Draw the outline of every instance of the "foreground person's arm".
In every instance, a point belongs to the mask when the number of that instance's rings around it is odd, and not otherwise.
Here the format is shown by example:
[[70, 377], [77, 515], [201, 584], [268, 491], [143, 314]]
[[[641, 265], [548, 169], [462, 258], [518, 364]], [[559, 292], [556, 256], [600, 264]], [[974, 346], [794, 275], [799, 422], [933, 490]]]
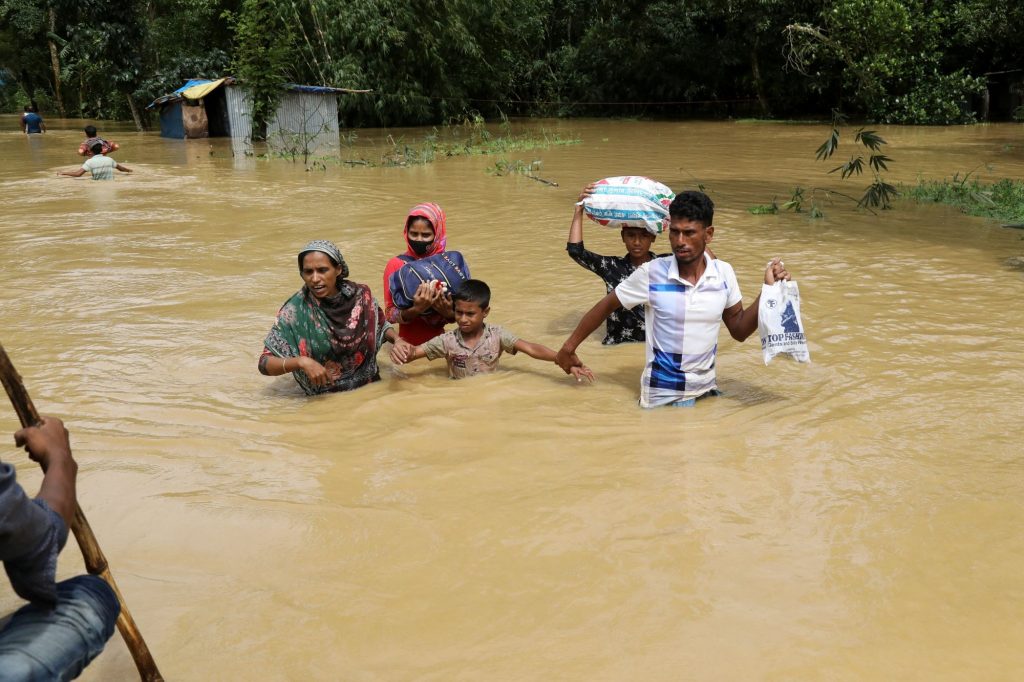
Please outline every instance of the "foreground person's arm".
[[70, 528], [74, 516], [76, 504], [76, 483], [77, 465], [72, 456], [68, 433], [61, 420], [54, 417], [45, 417], [42, 426], [23, 428], [15, 433], [15, 444], [24, 448], [32, 459], [40, 464], [44, 472], [44, 478], [36, 498], [46, 502], [49, 507], [59, 514]]
[[279, 357], [266, 348], [260, 358], [258, 366], [260, 373], [269, 376], [279, 376], [299, 370], [303, 371], [314, 386], [324, 386], [330, 382], [330, 378], [325, 367], [311, 357], [302, 356], [294, 357]]
[[[740, 342], [744, 341], [757, 330], [760, 292], [752, 303], [744, 309], [741, 301], [723, 311], [722, 319], [729, 331], [732, 338]], [[772, 284], [780, 280], [790, 280], [790, 274], [785, 269], [779, 258], [774, 258], [767, 265], [764, 276], [764, 284]]]
[[[535, 359], [550, 362], [556, 362], [557, 354], [554, 350], [542, 344], [531, 342], [521, 339], [517, 339], [514, 344], [514, 347], [517, 352], [522, 352]], [[579, 383], [585, 379], [590, 382], [594, 381], [594, 376], [591, 370], [583, 364], [571, 366], [567, 373], [571, 374]]]
[[564, 343], [556, 355], [555, 362], [567, 373], [571, 373], [571, 368], [584, 366], [582, 362], [575, 352], [579, 345], [604, 322], [611, 313], [621, 306], [616, 292], [612, 291], [603, 298], [584, 315], [571, 335]]
[[390, 357], [393, 363], [398, 364], [402, 364], [407, 361], [414, 352], [415, 348], [412, 344], [399, 336], [395, 327], [389, 325], [384, 334], [384, 339], [392, 343], [392, 347], [390, 351]]
[[25, 447], [32, 459], [40, 463], [44, 471], [43, 483], [35, 500], [30, 500], [17, 482], [14, 466], [0, 461], [0, 557], [12, 586], [18, 595], [34, 603], [52, 606], [57, 600], [56, 574], [57, 558], [67, 539], [68, 529], [76, 509], [75, 482], [77, 467], [71, 454], [67, 433], [61, 421], [54, 417], [44, 417], [42, 426], [21, 429], [15, 433], [15, 444]]

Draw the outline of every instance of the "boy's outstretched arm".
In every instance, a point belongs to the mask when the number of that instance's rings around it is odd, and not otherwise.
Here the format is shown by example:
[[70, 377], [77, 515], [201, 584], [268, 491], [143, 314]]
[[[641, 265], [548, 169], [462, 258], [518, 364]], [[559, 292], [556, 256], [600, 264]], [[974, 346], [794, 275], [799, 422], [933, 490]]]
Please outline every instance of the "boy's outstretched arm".
[[522, 339], [517, 339], [514, 345], [515, 351], [525, 353], [531, 357], [540, 360], [554, 362], [557, 353], [552, 349], [540, 344], [527, 341]]
[[115, 163], [115, 167], [119, 172], [129, 173], [133, 172], [131, 169], [119, 163], [117, 163], [116, 165]]
[[[515, 351], [525, 353], [531, 357], [539, 360], [551, 362], [556, 362], [557, 353], [552, 349], [541, 344], [526, 341], [522, 339], [518, 339], [514, 345]], [[594, 378], [592, 371], [586, 367], [581, 365], [572, 368], [570, 373], [580, 382], [584, 377], [593, 382]]]

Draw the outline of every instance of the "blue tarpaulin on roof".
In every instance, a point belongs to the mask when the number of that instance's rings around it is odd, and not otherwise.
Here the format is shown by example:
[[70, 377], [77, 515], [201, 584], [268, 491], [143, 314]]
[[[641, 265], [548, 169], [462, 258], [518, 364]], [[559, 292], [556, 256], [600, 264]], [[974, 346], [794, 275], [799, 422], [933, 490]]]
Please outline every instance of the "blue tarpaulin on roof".
[[205, 84], [213, 82], [213, 79], [193, 79], [188, 81], [181, 87], [171, 93], [174, 94], [179, 94], [185, 90], [193, 86]]
[[169, 94], [160, 97], [155, 100], [145, 108], [152, 109], [162, 104], [180, 99], [182, 92], [194, 86], [212, 83], [213, 79], [191, 79], [178, 89]]
[[287, 91], [310, 93], [327, 94], [342, 93], [347, 91], [345, 89], [322, 86], [304, 85], [288, 83], [283, 86]]
[[[342, 88], [289, 83], [282, 86], [286, 91], [302, 93], [321, 94], [333, 94], [371, 92], [367, 90], [353, 90]], [[216, 82], [212, 79], [191, 79], [182, 86], [171, 93], [155, 99], [146, 109], [153, 109], [162, 104], [182, 99], [182, 93], [193, 87]], [[229, 77], [225, 77], [226, 84], [234, 84], [234, 79]]]

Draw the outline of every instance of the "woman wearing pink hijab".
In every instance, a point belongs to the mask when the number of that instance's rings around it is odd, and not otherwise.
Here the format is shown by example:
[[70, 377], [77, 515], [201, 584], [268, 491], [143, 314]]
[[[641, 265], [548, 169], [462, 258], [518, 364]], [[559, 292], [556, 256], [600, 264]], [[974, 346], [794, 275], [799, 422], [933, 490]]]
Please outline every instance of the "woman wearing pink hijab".
[[406, 252], [391, 259], [387, 264], [383, 275], [385, 316], [390, 323], [399, 325], [399, 336], [413, 345], [419, 345], [441, 334], [446, 323], [455, 320], [450, 301], [442, 292], [423, 282], [414, 296], [412, 308], [399, 309], [394, 304], [389, 285], [391, 275], [408, 262], [424, 258], [444, 252], [446, 247], [446, 217], [444, 212], [436, 203], [421, 203], [414, 207], [407, 216], [403, 233], [407, 246]]

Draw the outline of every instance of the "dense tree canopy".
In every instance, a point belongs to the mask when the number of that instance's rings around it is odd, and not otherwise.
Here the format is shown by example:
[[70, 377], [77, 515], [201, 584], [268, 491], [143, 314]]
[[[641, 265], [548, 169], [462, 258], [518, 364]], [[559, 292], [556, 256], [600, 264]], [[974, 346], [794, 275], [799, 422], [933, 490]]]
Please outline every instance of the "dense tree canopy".
[[971, 121], [983, 105], [981, 95], [993, 80], [1014, 94], [1024, 80], [1024, 3], [1014, 0], [502, 0], [129, 0], [0, 0], [0, 106], [11, 112], [33, 100], [44, 111], [94, 118], [129, 118], [153, 98], [178, 87], [186, 78], [234, 75], [268, 95], [284, 81], [373, 89], [370, 95], [342, 99], [346, 125], [424, 124], [478, 111], [484, 114], [607, 115], [827, 115], [832, 109], [884, 122], [947, 123]]

